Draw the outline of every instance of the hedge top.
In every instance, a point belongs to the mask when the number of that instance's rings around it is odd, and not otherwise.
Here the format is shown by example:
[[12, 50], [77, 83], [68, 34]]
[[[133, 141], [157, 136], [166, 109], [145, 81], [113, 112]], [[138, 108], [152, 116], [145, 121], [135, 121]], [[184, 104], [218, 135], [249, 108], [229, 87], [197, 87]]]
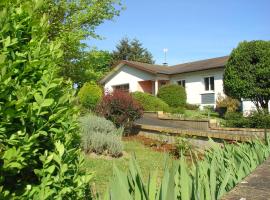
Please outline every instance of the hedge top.
[[157, 96], [167, 103], [169, 106], [174, 107], [181, 107], [185, 106], [186, 102], [186, 93], [185, 88], [179, 85], [175, 84], [171, 84], [163, 86], [159, 89]]

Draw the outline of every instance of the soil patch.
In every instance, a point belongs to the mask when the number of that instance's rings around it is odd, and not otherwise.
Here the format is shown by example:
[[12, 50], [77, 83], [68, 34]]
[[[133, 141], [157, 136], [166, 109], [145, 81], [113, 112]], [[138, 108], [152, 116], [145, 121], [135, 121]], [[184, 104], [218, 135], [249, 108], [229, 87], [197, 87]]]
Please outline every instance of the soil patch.
[[176, 155], [177, 149], [175, 145], [164, 142], [150, 138], [145, 137], [140, 135], [134, 135], [132, 136], [128, 136], [121, 138], [125, 141], [137, 141], [150, 148], [155, 151], [160, 152], [165, 152], [169, 153], [174, 156], [172, 157], [177, 157]]
[[93, 152], [87, 154], [87, 156], [91, 157], [89, 158], [99, 159], [110, 160], [122, 158], [129, 158], [130, 156], [127, 152], [123, 151], [121, 156], [119, 157], [113, 157], [109, 155], [97, 154]]

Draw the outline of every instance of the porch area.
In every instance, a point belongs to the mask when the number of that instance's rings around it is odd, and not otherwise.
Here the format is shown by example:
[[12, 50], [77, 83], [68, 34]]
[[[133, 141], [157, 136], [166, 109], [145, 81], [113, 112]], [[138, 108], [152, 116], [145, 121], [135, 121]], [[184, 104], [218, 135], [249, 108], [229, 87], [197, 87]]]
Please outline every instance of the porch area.
[[159, 88], [164, 85], [169, 84], [169, 80], [145, 80], [143, 81], [139, 81], [138, 84], [138, 91], [151, 94], [153, 95], [157, 95]]

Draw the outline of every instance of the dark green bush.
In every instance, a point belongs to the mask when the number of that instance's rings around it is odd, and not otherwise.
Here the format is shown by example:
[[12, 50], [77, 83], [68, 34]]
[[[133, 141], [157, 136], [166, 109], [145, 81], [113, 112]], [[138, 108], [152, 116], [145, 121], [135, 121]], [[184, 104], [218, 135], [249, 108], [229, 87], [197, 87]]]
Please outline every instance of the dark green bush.
[[270, 114], [265, 114], [256, 112], [252, 112], [248, 117], [250, 126], [252, 128], [270, 128]]
[[242, 113], [239, 113], [235, 112], [231, 113], [229, 112], [225, 114], [226, 125], [227, 127], [246, 128], [270, 128], [270, 115], [268, 114], [264, 114], [256, 112], [252, 112], [249, 116], [245, 117], [244, 118]]
[[186, 103], [186, 95], [185, 88], [179, 85], [173, 84], [169, 85], [165, 85], [160, 88], [157, 96], [165, 102], [171, 107], [184, 107]]
[[32, 0], [23, 1], [15, 0], [0, 1], [0, 72], [0, 190], [0, 199], [83, 199], [88, 198], [89, 184], [89, 176], [85, 176], [83, 159], [79, 146], [79, 139], [77, 117], [77, 109], [73, 107], [74, 93], [71, 82], [67, 82], [62, 78], [58, 78], [59, 67], [57, 63], [62, 54], [59, 42], [49, 42], [47, 36], [48, 20], [45, 15], [41, 19], [35, 16], [40, 13], [39, 7], [43, 1]]
[[248, 118], [243, 117], [243, 113], [235, 112], [227, 112], [224, 116], [224, 117], [226, 121], [225, 125], [227, 126], [225, 127], [230, 127], [234, 128], [232, 127], [239, 128], [246, 128], [250, 127], [249, 120]]
[[103, 92], [103, 91], [101, 88], [101, 87], [94, 83], [85, 83], [81, 89], [80, 90], [78, 94], [79, 100], [83, 107], [93, 110], [101, 99]]
[[192, 104], [186, 103], [185, 108], [188, 110], [198, 110], [200, 106], [196, 104]]
[[139, 102], [142, 106], [145, 112], [146, 111], [161, 111], [168, 112], [170, 109], [167, 103], [164, 102], [164, 101], [157, 97], [147, 93], [139, 92], [136, 92], [132, 93], [133, 98]]

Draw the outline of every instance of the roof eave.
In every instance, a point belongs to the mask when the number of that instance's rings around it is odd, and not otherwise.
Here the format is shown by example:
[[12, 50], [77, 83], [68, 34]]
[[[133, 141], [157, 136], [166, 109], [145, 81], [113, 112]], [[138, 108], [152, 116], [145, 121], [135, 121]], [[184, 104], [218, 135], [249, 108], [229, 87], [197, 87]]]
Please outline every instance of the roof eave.
[[204, 69], [200, 69], [187, 71], [181, 72], [172, 73], [169, 75], [174, 75], [186, 73], [196, 72], [201, 71], [210, 70], [214, 69], [225, 68], [225, 65], [221, 65], [223, 66], [218, 66], [210, 68]]

